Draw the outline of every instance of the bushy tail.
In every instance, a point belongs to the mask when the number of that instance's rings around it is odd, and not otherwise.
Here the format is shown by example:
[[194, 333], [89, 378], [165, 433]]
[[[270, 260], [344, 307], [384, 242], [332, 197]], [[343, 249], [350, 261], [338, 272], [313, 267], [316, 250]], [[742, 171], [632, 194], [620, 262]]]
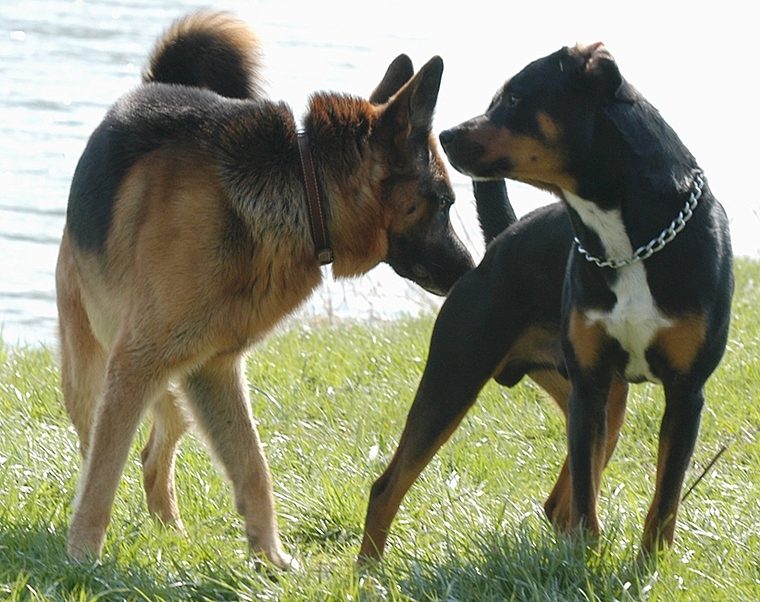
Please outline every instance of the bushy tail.
[[176, 21], [156, 44], [150, 58], [150, 63], [143, 73], [142, 78], [144, 83], [155, 82], [205, 88], [229, 98], [260, 98], [265, 95], [262, 88], [263, 81], [260, 75], [262, 64], [261, 46], [259, 40], [246, 23], [227, 13], [201, 10]]
[[518, 220], [508, 197], [505, 180], [487, 180], [483, 181], [473, 180], [473, 187], [478, 217], [486, 246], [505, 229]]

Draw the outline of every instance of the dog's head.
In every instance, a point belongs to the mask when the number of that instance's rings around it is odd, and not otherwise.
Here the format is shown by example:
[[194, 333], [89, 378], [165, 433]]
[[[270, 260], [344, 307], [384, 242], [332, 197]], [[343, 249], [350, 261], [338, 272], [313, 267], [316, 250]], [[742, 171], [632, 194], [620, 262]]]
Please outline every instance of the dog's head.
[[497, 94], [484, 114], [441, 133], [440, 140], [451, 163], [456, 169], [476, 179], [510, 178], [555, 191], [560, 188], [576, 193], [578, 168], [574, 163], [587, 156], [593, 143], [598, 112], [613, 103], [632, 103], [635, 99], [635, 91], [622, 77], [613, 57], [600, 42], [589, 46], [579, 45], [561, 50], [531, 63], [508, 81]]
[[415, 282], [430, 292], [444, 296], [463, 274], [474, 267], [473, 259], [453, 229], [449, 215], [455, 196], [443, 161], [432, 133], [432, 123], [444, 64], [439, 57], [434, 57], [415, 74], [408, 56], [401, 55], [390, 66], [383, 80], [370, 97], [371, 102], [379, 106], [380, 115], [372, 137], [372, 145], [384, 158], [387, 172], [381, 187], [387, 214], [388, 247], [385, 261], [400, 275]]

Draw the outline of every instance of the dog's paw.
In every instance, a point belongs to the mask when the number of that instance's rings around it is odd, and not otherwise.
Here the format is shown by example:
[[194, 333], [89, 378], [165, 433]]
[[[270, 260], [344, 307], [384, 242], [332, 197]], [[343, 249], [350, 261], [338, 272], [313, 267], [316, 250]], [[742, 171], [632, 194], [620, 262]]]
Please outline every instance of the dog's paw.
[[283, 571], [296, 572], [300, 572], [301, 568], [299, 561], [292, 556], [280, 550], [277, 554], [270, 558], [270, 562]]
[[569, 499], [558, 500], [550, 497], [544, 505], [544, 509], [545, 515], [554, 530], [560, 533], [565, 533], [573, 529], [570, 522], [570, 508]]
[[255, 550], [251, 548], [252, 559], [257, 571], [265, 572], [271, 574], [273, 569], [278, 569], [285, 572], [299, 572], [301, 568], [299, 561], [289, 554], [285, 553], [279, 546], [271, 550], [263, 550], [261, 549]]
[[251, 560], [254, 568], [256, 572], [264, 576], [272, 582], [277, 584], [284, 573], [299, 573], [301, 570], [301, 565], [296, 559], [280, 550], [275, 554], [265, 554], [262, 552], [257, 553]]
[[66, 551], [69, 561], [77, 564], [86, 565], [94, 564], [99, 562], [102, 545], [94, 544], [83, 539], [83, 538], [70, 536], [67, 542]]

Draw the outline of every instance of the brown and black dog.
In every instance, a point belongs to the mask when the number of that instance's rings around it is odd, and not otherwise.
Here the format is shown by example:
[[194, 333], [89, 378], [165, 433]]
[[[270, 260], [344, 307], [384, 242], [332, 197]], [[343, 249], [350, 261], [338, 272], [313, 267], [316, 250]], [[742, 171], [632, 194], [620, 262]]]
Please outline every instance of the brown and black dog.
[[[229, 476], [251, 548], [282, 569], [293, 565], [292, 557], [283, 551], [276, 522], [271, 477], [250, 411], [244, 368], [245, 352], [306, 299], [322, 280], [321, 262], [334, 254], [333, 276], [346, 278], [364, 273], [382, 261], [430, 291], [443, 295], [474, 263], [450, 226], [449, 211], [454, 195], [431, 129], [443, 65], [435, 56], [415, 75], [407, 56], [397, 57], [369, 100], [333, 93], [314, 93], [304, 120], [305, 137], [299, 134], [288, 106], [262, 98], [258, 41], [245, 24], [224, 13], [199, 12], [176, 23], [158, 43], [142, 85], [116, 103], [90, 138], [73, 178], [56, 276], [60, 322], [63, 388], [66, 407], [78, 433], [85, 462], [68, 536], [68, 551], [76, 560], [101, 553], [116, 489], [137, 428], [145, 411], [152, 410], [152, 433], [142, 455], [148, 508], [161, 521], [181, 526], [174, 486], [174, 460], [177, 443], [188, 427], [187, 408]], [[306, 197], [321, 194], [313, 206], [325, 216], [310, 218]]]
[[[458, 282], [441, 309], [433, 334], [428, 361], [398, 448], [388, 468], [372, 487], [360, 558], [379, 558], [384, 550], [388, 529], [408, 488], [460, 422], [490, 377], [510, 387], [527, 374], [550, 393], [567, 415], [568, 457], [545, 507], [549, 519], [560, 531], [587, 530], [593, 535], [600, 533], [596, 505], [603, 467], [613, 452], [624, 417], [628, 383], [648, 380], [664, 385], [667, 406], [661, 425], [655, 494], [645, 522], [642, 549], [645, 555], [673, 542], [681, 489], [698, 432], [705, 382], [720, 362], [726, 345], [733, 288], [732, 254], [725, 211], [712, 194], [695, 160], [663, 118], [622, 76], [614, 60], [602, 44], [564, 49], [530, 64], [506, 83], [485, 113], [439, 135], [452, 166], [475, 179], [513, 178], [556, 193], [564, 202], [544, 207], [511, 225], [489, 247], [481, 264]], [[502, 182], [476, 182], [479, 212], [487, 238], [513, 217]]]

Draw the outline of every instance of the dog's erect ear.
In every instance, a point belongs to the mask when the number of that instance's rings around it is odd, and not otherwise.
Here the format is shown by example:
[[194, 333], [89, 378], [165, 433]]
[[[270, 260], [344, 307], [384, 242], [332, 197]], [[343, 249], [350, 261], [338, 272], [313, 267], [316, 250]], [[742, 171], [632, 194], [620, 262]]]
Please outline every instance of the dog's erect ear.
[[597, 98], [604, 102], [616, 99], [630, 102], [627, 92], [627, 87], [616, 62], [612, 55], [600, 41], [590, 45], [576, 45], [570, 52], [580, 62], [581, 68], [579, 84]]
[[384, 104], [406, 84], [414, 75], [413, 65], [411, 59], [405, 54], [401, 54], [390, 64], [382, 80], [369, 97], [369, 101], [373, 104]]
[[427, 135], [432, 129], [433, 116], [441, 81], [443, 69], [443, 60], [436, 55], [420, 69], [389, 102], [385, 112], [385, 117], [395, 120], [397, 126], [396, 133], [408, 136]]
[[413, 131], [422, 131], [429, 132], [432, 128], [433, 117], [441, 82], [443, 69], [443, 61], [439, 56], [435, 56], [423, 66], [409, 84], [410, 98], [409, 96], [410, 112], [409, 119]]

